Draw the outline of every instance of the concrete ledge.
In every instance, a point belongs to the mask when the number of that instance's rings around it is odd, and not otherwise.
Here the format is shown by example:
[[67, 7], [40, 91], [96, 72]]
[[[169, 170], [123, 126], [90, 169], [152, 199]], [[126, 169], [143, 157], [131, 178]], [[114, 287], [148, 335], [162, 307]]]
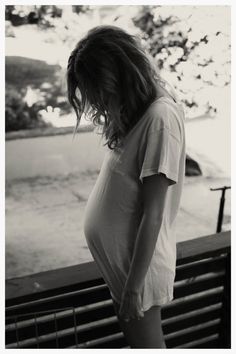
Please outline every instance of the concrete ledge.
[[[11, 132], [7, 132], [5, 135], [5, 140], [12, 140], [30, 138], [34, 137], [51, 136], [69, 134], [73, 134], [74, 130], [74, 127], [50, 127], [46, 128], [42, 128], [30, 129], [22, 130]], [[89, 132], [94, 130], [94, 126], [93, 125], [89, 125], [87, 126], [83, 126], [79, 127], [78, 132], [78, 133], [85, 132]]]

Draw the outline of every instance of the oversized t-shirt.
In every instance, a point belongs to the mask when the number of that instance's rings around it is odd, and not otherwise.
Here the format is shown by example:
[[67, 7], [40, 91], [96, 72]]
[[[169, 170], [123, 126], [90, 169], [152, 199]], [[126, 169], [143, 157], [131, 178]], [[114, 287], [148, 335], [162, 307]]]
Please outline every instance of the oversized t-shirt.
[[175, 220], [180, 204], [181, 196], [185, 174], [185, 141], [184, 112], [181, 104], [166, 96], [162, 96], [152, 103], [141, 118], [129, 132], [126, 136], [121, 147], [113, 150], [108, 149], [105, 155], [99, 175], [87, 202], [84, 220], [84, 232], [89, 249], [107, 285], [114, 300], [120, 303], [123, 289], [128, 275], [139, 227], [143, 212], [142, 191], [143, 179], [154, 174], [163, 173], [171, 182], [167, 190], [166, 200], [163, 219], [151, 261], [145, 277], [141, 293], [142, 307], [145, 312], [153, 305], [162, 305], [169, 302], [173, 299], [173, 290], [176, 266], [176, 247]]

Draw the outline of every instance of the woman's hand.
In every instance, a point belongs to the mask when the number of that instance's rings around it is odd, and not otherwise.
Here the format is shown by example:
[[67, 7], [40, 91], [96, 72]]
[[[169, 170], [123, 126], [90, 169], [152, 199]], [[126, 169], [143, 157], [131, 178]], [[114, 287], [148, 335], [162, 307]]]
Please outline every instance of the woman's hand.
[[142, 308], [141, 300], [141, 296], [140, 293], [133, 291], [125, 289], [123, 290], [122, 297], [119, 311], [119, 315], [124, 321], [128, 321], [131, 319], [139, 319], [144, 316]]

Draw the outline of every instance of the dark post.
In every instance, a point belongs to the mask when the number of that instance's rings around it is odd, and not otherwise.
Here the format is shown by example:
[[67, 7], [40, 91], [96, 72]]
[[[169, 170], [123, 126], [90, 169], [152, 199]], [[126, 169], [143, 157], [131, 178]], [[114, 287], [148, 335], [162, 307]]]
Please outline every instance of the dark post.
[[223, 216], [224, 212], [225, 194], [226, 189], [230, 189], [232, 187], [228, 186], [223, 186], [225, 187], [214, 188], [210, 188], [211, 191], [222, 190], [222, 193], [220, 201], [219, 211], [218, 216], [217, 227], [216, 231], [217, 233], [221, 232], [222, 226]]

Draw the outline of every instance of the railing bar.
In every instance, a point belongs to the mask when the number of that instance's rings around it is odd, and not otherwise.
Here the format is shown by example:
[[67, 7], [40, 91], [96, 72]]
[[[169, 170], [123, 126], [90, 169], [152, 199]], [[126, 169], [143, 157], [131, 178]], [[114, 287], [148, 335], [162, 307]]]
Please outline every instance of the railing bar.
[[17, 347], [20, 348], [19, 334], [18, 331], [17, 320], [17, 316], [14, 316], [15, 322], [16, 333]]
[[168, 318], [162, 320], [162, 326], [164, 326], [170, 324], [183, 319], [183, 320], [187, 320], [189, 318], [194, 317], [197, 312], [197, 315], [202, 315], [206, 313], [210, 313], [215, 311], [218, 310], [222, 309], [222, 303], [217, 303], [212, 305], [203, 307], [197, 310], [196, 309], [183, 314], [179, 314], [175, 316]]
[[175, 349], [188, 348], [189, 348], [189, 345], [191, 349], [193, 345], [203, 344], [214, 339], [218, 339], [219, 338], [219, 334], [217, 333], [215, 334], [213, 334], [209, 336], [205, 337], [202, 338], [194, 341], [188, 342], [179, 346], [176, 346]]
[[[174, 288], [178, 288], [187, 285], [200, 282], [215, 280], [222, 279], [224, 279], [226, 275], [226, 273], [224, 270], [219, 272], [214, 272], [198, 275], [180, 280], [176, 280], [174, 284]], [[210, 274], [207, 276], [205, 275]]]
[[[47, 313], [52, 314], [53, 311], [59, 312], [68, 311], [73, 309], [73, 306], [69, 306], [67, 307], [53, 308], [53, 309], [37, 311], [38, 314], [42, 314]], [[95, 303], [92, 303], [85, 306], [95, 307], [95, 308], [99, 307], [103, 307], [103, 304], [100, 303], [103, 302], [101, 303], [105, 302], [112, 303], [111, 299], [106, 299], [108, 300], [101, 300]], [[18, 314], [18, 316], [29, 316], [35, 313], [35, 310], [34, 312], [30, 312], [23, 314]], [[84, 312], [84, 308], [83, 310], [84, 304], [83, 306], [79, 306], [79, 305], [75, 307], [77, 308], [79, 312], [83, 313]], [[14, 315], [6, 315], [6, 319], [14, 318], [16, 316]], [[6, 313], [9, 309], [8, 307], [6, 310]], [[10, 312], [12, 310], [10, 307]], [[51, 299], [54, 300], [54, 298]]]
[[78, 337], [77, 329], [77, 325], [76, 318], [75, 309], [73, 306], [73, 314], [74, 324], [75, 336], [76, 348], [78, 348], [78, 339], [77, 335]]
[[[18, 323], [18, 327], [23, 328], [27, 326], [31, 326], [34, 321], [35, 320], [31, 317], [28, 319], [20, 319]], [[52, 310], [50, 310], [51, 313], [47, 315], [38, 316], [38, 323], [40, 319], [40, 322], [47, 322], [51, 321], [52, 317]], [[64, 314], [64, 316], [60, 316], [63, 318], [68, 316], [69, 315], [68, 311], [60, 311], [59, 310], [58, 315]], [[8, 331], [12, 330], [13, 326], [13, 324], [12, 323], [5, 325], [6, 330]], [[18, 317], [24, 317], [28, 315], [30, 314], [23, 315], [25, 314], [18, 314]], [[40, 313], [36, 312], [34, 312], [38, 315], [40, 315]], [[7, 318], [8, 320], [8, 317]]]
[[37, 344], [37, 348], [39, 348], [39, 340], [38, 327], [36, 314], [34, 315], [35, 327], [35, 331]]
[[217, 319], [214, 319], [204, 323], [195, 325], [191, 325], [190, 327], [186, 328], [180, 330], [178, 329], [174, 332], [169, 333], [165, 335], [166, 339], [170, 339], [175, 338], [184, 334], [190, 333], [190, 334], [194, 332], [202, 329], [205, 328], [213, 327], [214, 326], [220, 324], [221, 320], [220, 318], [215, 318]]
[[88, 349], [95, 344], [95, 345], [104, 343], [105, 342], [115, 339], [122, 339], [124, 337], [124, 333], [122, 331], [120, 332], [114, 333], [109, 335], [105, 335], [104, 337], [97, 338], [90, 340], [88, 344], [86, 342], [79, 345], [79, 348], [88, 348]]
[[[198, 278], [209, 278], [221, 276], [226, 274], [226, 270], [224, 269], [220, 269], [216, 271], [210, 271], [203, 274], [197, 275]], [[185, 280], [184, 278], [183, 280], [177, 281], [175, 281], [175, 284], [178, 284], [180, 282], [184, 282]], [[196, 278], [196, 276], [192, 276], [191, 278], [189, 277], [188, 279], [195, 278]], [[182, 270], [181, 268], [181, 270], [180, 273]]]
[[[70, 306], [68, 307], [66, 307], [54, 309], [46, 310], [38, 311], [36, 312], [38, 314], [48, 313], [52, 313], [54, 311], [58, 311], [60, 312], [66, 310], [70, 310], [73, 308]], [[29, 313], [17, 315], [19, 317], [26, 316], [30, 316], [34, 314], [35, 314], [35, 313], [35, 312], [31, 312]], [[15, 318], [16, 315], [8, 315], [7, 314], [6, 319]]]
[[183, 264], [180, 265], [176, 267], [176, 272], [179, 272], [185, 269], [191, 268], [200, 265], [206, 265], [210, 264], [221, 263], [225, 260], [227, 259], [228, 254], [225, 254], [218, 257], [213, 257], [205, 259], [194, 261], [196, 262], [191, 262]]
[[107, 284], [103, 284], [101, 285], [89, 288], [83, 289], [78, 290], [64, 293], [63, 294], [55, 295], [46, 298], [40, 299], [38, 299], [34, 301], [31, 301], [7, 307], [8, 310], [12, 310], [24, 307], [28, 307], [29, 306], [43, 304], [49, 302], [53, 300], [63, 299], [67, 297], [68, 299], [70, 296], [82, 294], [87, 292], [91, 290], [92, 288], [92, 291], [91, 292], [99, 290], [105, 288], [105, 289], [108, 288]]
[[[37, 311], [38, 312], [30, 312], [22, 314], [19, 314], [16, 316], [20, 317], [24, 317], [34, 315], [32, 314], [37, 313], [38, 315], [43, 314], [41, 315], [49, 313], [49, 315], [53, 313], [53, 311], [60, 313], [64, 311], [68, 311], [73, 309], [75, 307], [71, 306], [68, 306], [70, 307], [64, 307], [53, 309]], [[111, 302], [111, 300], [107, 299], [109, 300], [106, 300], [95, 303], [96, 306], [92, 306], [95, 308], [97, 308], [97, 306], [100, 302]], [[16, 315], [6, 315], [6, 319], [16, 318], [15, 317]], [[83, 309], [83, 306], [80, 310], [78, 305], [77, 309], [79, 309], [78, 311], [82, 313], [84, 312], [88, 312]], [[104, 306], [104, 304], [100, 304], [98, 307], [99, 308]], [[26, 319], [24, 320], [20, 320], [23, 321], [29, 321]], [[10, 325], [12, 324], [9, 324], [6, 326]], [[90, 304], [93, 305], [95, 304]]]
[[178, 268], [180, 269], [184, 266], [189, 265], [193, 265], [197, 263], [202, 263], [214, 260], [219, 260], [223, 258], [226, 258], [229, 252], [227, 251], [225, 251], [221, 253], [216, 255], [208, 255], [207, 253], [205, 256], [203, 252], [202, 256], [201, 254], [202, 258], [194, 260], [188, 260], [188, 258], [180, 260], [183, 262], [179, 263], [177, 258], [176, 266], [177, 270]]
[[56, 341], [56, 348], [59, 348], [58, 332], [57, 321], [56, 312], [54, 312], [54, 317], [55, 327]]

